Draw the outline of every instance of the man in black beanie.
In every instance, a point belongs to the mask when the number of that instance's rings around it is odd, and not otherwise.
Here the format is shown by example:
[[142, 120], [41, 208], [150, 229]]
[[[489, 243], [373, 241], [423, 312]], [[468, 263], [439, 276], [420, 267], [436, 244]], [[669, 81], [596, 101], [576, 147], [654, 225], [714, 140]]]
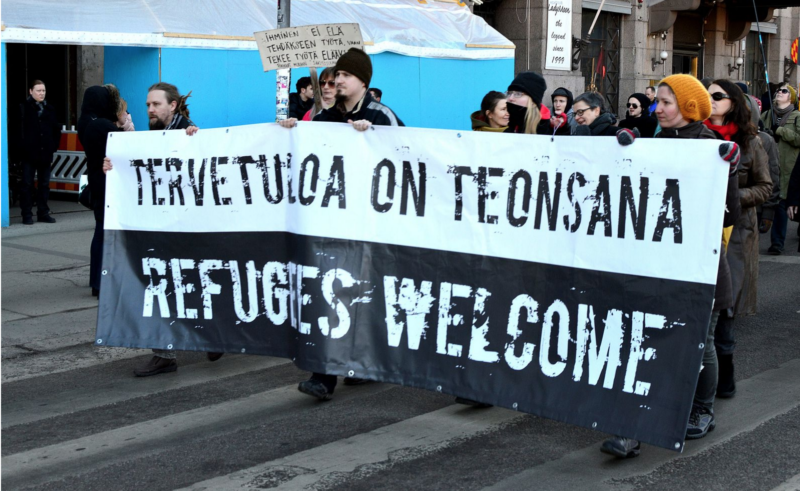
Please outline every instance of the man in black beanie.
[[320, 113], [315, 117], [313, 121], [340, 122], [352, 123], [357, 130], [364, 131], [372, 125], [405, 126], [402, 122], [393, 112], [390, 108], [374, 100], [368, 90], [372, 75], [372, 65], [369, 57], [363, 50], [352, 48], [338, 59], [334, 68], [336, 85], [336, 104]]
[[[368, 90], [372, 75], [372, 66], [369, 56], [361, 50], [352, 48], [338, 59], [334, 68], [336, 88], [336, 104], [316, 115], [312, 121], [350, 123], [357, 131], [365, 131], [373, 125], [394, 126], [404, 126], [403, 122], [386, 106], [374, 100]], [[327, 400], [331, 398], [337, 383], [337, 376], [321, 373], [313, 373], [310, 379], [299, 384], [298, 390], [320, 400]], [[368, 381], [354, 378], [345, 378], [344, 385], [357, 385]], [[278, 122], [283, 127], [290, 128], [296, 125], [296, 120]]]

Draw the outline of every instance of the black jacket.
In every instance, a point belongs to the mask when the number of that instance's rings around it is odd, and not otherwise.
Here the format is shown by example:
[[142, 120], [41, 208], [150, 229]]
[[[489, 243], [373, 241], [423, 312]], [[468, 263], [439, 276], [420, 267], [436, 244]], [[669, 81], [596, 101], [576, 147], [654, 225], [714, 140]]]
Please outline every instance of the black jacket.
[[343, 107], [337, 104], [319, 113], [314, 117], [313, 121], [332, 122], [336, 122], [345, 123], [349, 120], [353, 121], [364, 120], [370, 121], [373, 125], [390, 126], [405, 126], [403, 122], [398, 118], [390, 108], [374, 100], [367, 90], [361, 101], [349, 112], [343, 112]]
[[639, 117], [633, 118], [629, 116], [619, 122], [619, 128], [625, 128], [633, 130], [635, 128], [639, 128], [640, 136], [644, 138], [652, 138], [655, 134], [658, 124], [657, 120], [650, 116], [643, 115]]
[[579, 136], [615, 136], [619, 128], [614, 125], [615, 119], [613, 115], [609, 113], [603, 113], [594, 120], [589, 126], [581, 125], [577, 126], [573, 134]]
[[[719, 253], [718, 273], [714, 301], [713, 311], [719, 311], [731, 308], [734, 304], [732, 286], [732, 279], [729, 265], [725, 254]], [[659, 138], [684, 139], [717, 139], [716, 134], [700, 122], [693, 122], [686, 126], [678, 129], [668, 129], [664, 128], [654, 137]], [[738, 173], [728, 177], [728, 183], [726, 195], [726, 205], [723, 223], [724, 228], [732, 226], [736, 223], [741, 213], [741, 203], [739, 198]], [[724, 251], [721, 245], [720, 251]]]
[[299, 93], [289, 93], [289, 117], [301, 120], [308, 111], [312, 108], [314, 103], [313, 98], [303, 102]]
[[45, 101], [41, 116], [39, 116], [39, 107], [33, 98], [29, 96], [25, 102], [20, 105], [22, 122], [21, 126], [22, 154], [23, 161], [31, 163], [44, 162], [52, 162], [54, 152], [58, 149], [61, 132], [61, 126], [57, 119], [55, 108]]
[[112, 98], [107, 89], [101, 86], [91, 86], [85, 92], [78, 124], [78, 138], [83, 146], [87, 159], [87, 169], [89, 174], [96, 173], [102, 173], [103, 160], [106, 155], [106, 144], [109, 133], [120, 130], [115, 123], [117, 117]]

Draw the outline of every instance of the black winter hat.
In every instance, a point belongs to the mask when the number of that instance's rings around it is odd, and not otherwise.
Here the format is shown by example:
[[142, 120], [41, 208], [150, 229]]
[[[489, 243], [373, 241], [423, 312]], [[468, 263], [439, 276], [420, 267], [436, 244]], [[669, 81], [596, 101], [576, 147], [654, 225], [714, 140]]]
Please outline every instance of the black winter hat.
[[347, 72], [357, 77], [369, 87], [373, 71], [371, 61], [368, 55], [363, 51], [357, 48], [351, 48], [338, 59], [334, 68], [334, 73], [340, 70]]
[[536, 105], [541, 107], [542, 99], [547, 87], [545, 80], [542, 76], [534, 72], [522, 72], [516, 76], [508, 88], [509, 91], [519, 91], [528, 94]]
[[652, 103], [646, 95], [642, 93], [634, 93], [627, 99], [634, 98], [639, 101], [640, 106], [643, 110], [642, 115], [649, 115], [649, 108]]

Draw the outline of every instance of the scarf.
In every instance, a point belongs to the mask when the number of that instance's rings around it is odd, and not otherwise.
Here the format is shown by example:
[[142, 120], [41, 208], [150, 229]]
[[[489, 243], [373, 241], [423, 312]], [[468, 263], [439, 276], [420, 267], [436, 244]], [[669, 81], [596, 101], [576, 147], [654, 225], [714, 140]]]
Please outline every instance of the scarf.
[[733, 122], [723, 125], [715, 125], [710, 122], [710, 120], [704, 120], [704, 125], [710, 129], [718, 133], [722, 136], [724, 140], [728, 141], [732, 141], [732, 138], [737, 134], [738, 130], [738, 126]]
[[780, 127], [784, 126], [787, 120], [786, 116], [796, 109], [793, 104], [789, 104], [786, 108], [782, 109], [775, 107], [774, 112], [778, 126]]
[[509, 124], [508, 128], [514, 133], [525, 133], [525, 123], [527, 112], [527, 107], [520, 106], [509, 102], [507, 105], [507, 109], [509, 113]]

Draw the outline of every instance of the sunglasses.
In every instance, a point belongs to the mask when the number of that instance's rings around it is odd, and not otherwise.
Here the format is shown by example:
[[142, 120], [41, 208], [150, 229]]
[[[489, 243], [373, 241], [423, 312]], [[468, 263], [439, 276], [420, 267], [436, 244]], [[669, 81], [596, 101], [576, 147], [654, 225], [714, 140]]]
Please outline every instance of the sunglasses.
[[710, 94], [712, 99], [715, 101], [721, 101], [725, 99], [731, 99], [731, 97], [727, 94], [720, 92], [717, 92]]
[[324, 86], [326, 85], [329, 87], [335, 87], [335, 81], [331, 80], [327, 81], [320, 81], [320, 86]]
[[628, 103], [627, 106], [627, 108], [639, 109], [639, 105], [631, 103]]
[[776, 94], [782, 93], [783, 94], [789, 94], [790, 92], [790, 90], [786, 88], [781, 88], [776, 91]]

